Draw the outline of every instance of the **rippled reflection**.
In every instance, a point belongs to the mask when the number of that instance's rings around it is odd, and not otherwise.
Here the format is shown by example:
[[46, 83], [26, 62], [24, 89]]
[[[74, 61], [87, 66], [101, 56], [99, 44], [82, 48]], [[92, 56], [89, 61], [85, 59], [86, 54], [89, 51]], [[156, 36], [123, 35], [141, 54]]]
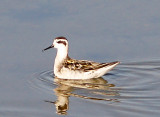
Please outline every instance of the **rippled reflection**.
[[[54, 89], [53, 90], [55, 93], [57, 97], [57, 100], [55, 102], [49, 101], [45, 101], [54, 104], [55, 104], [56, 110], [58, 114], [65, 115], [67, 114], [67, 110], [69, 109], [69, 97], [72, 96], [85, 99], [96, 100], [111, 101], [115, 102], [114, 101], [118, 102], [118, 100], [112, 97], [119, 95], [118, 91], [111, 89], [111, 88], [116, 86], [113, 84], [109, 84], [107, 80], [104, 80], [104, 79], [100, 77], [101, 78], [96, 78], [84, 80], [74, 80], [64, 79], [54, 78], [54, 81], [57, 85], [58, 86]], [[77, 89], [78, 90], [80, 89], [85, 89], [89, 90], [89, 93], [92, 94], [99, 95], [107, 97], [105, 98], [100, 98], [100, 96], [98, 98], [93, 96], [87, 96], [74, 93]]]
[[[34, 78], [29, 80], [30, 86], [39, 90], [48, 95], [45, 95], [45, 98], [39, 98], [42, 100], [47, 100], [46, 102], [52, 105], [53, 109], [51, 109], [54, 114], [53, 110], [61, 115], [67, 115], [67, 111], [70, 114], [74, 114], [76, 113], [81, 116], [84, 116], [86, 111], [82, 106], [86, 106], [93, 109], [89, 112], [94, 112], [105, 113], [104, 117], [107, 113], [108, 115], [115, 116], [115, 112], [117, 116], [122, 115], [128, 115], [132, 116], [134, 115], [146, 117], [159, 115], [160, 101], [160, 92], [159, 94], [160, 86], [159, 88], [160, 82], [160, 77], [159, 79], [160, 73], [160, 61], [153, 61], [147, 62], [143, 62], [123, 63], [119, 65], [119, 67], [113, 70], [113, 71], [102, 78], [96, 78], [88, 80], [65, 80], [53, 77], [54, 75], [52, 70], [46, 71], [41, 72], [34, 75]], [[52, 96], [51, 100], [46, 99], [51, 97]], [[80, 103], [82, 105], [77, 105], [76, 103]], [[91, 104], [90, 102], [95, 102]], [[89, 105], [85, 102], [89, 103]], [[56, 111], [55, 109], [56, 106]]]

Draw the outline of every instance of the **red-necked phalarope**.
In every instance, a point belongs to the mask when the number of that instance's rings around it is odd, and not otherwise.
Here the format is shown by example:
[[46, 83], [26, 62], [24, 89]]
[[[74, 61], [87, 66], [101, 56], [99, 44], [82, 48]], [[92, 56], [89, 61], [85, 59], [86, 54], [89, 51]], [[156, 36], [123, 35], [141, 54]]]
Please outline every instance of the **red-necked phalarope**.
[[115, 61], [117, 62], [105, 63], [99, 63], [91, 61], [85, 60], [79, 60], [71, 59], [68, 55], [68, 42], [66, 38], [64, 37], [56, 37], [54, 40], [52, 45], [48, 47], [43, 50], [44, 51], [51, 48], [57, 48], [57, 54], [55, 59], [54, 68], [54, 73], [56, 77], [63, 79], [84, 79], [97, 78], [102, 76], [112, 69], [121, 62]]

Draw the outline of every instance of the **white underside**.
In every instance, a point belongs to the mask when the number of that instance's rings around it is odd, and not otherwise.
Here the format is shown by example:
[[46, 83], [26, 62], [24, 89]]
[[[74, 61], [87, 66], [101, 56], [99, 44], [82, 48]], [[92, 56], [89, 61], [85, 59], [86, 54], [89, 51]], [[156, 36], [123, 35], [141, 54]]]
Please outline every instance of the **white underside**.
[[117, 63], [110, 66], [108, 66], [95, 70], [91, 70], [87, 72], [83, 72], [76, 70], [77, 71], [71, 70], [70, 70], [66, 68], [63, 67], [61, 70], [61, 72], [58, 72], [54, 71], [55, 76], [59, 77], [57, 78], [66, 79], [84, 79], [97, 78], [102, 76], [108, 72], [112, 69], [117, 65], [120, 63]]

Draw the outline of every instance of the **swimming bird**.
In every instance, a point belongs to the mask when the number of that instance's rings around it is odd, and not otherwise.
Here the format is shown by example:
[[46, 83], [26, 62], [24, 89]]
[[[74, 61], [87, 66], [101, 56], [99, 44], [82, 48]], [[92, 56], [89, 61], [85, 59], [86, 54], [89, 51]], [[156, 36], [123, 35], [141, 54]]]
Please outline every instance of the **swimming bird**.
[[69, 46], [68, 41], [65, 37], [61, 36], [55, 38], [52, 45], [42, 50], [43, 51], [47, 50], [51, 48], [56, 48], [57, 50], [57, 54], [55, 58], [54, 67], [54, 73], [56, 77], [63, 79], [85, 79], [96, 78], [100, 77], [104, 75], [112, 69], [121, 62], [117, 61], [108, 63], [100, 63], [92, 61], [84, 60], [79, 60], [73, 59], [68, 56], [68, 48]]

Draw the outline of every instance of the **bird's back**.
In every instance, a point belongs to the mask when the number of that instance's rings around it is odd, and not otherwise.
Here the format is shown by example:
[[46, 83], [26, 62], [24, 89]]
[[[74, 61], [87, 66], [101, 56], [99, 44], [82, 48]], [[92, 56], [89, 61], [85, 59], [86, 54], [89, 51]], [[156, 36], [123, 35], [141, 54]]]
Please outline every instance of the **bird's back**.
[[102, 76], [112, 69], [117, 65], [120, 63], [118, 61], [109, 63], [99, 63], [91, 61], [83, 60], [77, 60], [69, 58], [70, 59], [66, 59], [63, 63], [60, 73], [57, 74], [57, 78], [58, 77], [66, 79], [84, 79], [97, 78]]

